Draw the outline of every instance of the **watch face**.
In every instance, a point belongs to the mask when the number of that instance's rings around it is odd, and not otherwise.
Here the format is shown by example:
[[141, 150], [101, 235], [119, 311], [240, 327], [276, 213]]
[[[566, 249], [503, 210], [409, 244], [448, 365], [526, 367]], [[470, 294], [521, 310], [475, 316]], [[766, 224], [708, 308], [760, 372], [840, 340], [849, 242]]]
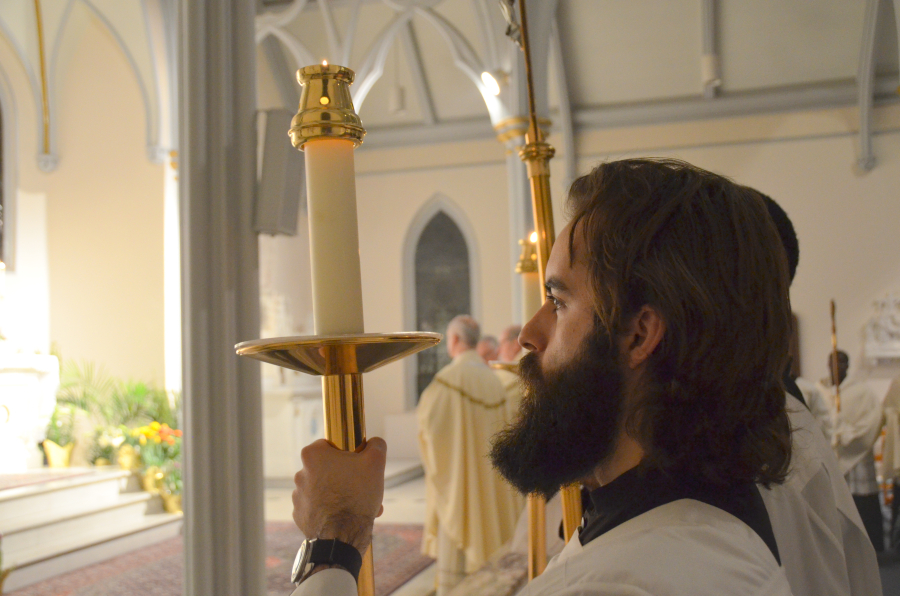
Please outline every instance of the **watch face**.
[[291, 576], [291, 580], [294, 584], [298, 584], [305, 574], [307, 570], [312, 549], [312, 541], [306, 539], [302, 544], [298, 551], [293, 564]]

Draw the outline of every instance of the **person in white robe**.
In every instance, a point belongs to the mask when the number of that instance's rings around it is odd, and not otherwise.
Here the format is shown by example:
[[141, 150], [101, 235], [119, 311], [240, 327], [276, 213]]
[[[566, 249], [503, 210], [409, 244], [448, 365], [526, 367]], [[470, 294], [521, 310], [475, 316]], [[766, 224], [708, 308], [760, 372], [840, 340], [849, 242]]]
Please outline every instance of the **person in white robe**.
[[422, 553], [437, 559], [439, 596], [482, 565], [513, 535], [520, 510], [524, 505], [523, 499], [492, 467], [488, 458], [491, 437], [509, 422], [506, 394], [498, 378], [474, 350], [479, 334], [479, 324], [469, 316], [461, 315], [451, 320], [446, 333], [447, 350], [453, 361], [439, 371], [421, 396], [417, 409], [420, 449], [425, 473], [426, 493], [426, 513]]
[[892, 483], [892, 490], [893, 498], [891, 510], [891, 529], [888, 540], [890, 548], [895, 549], [900, 548], [900, 377], [896, 377], [891, 383], [883, 403], [885, 422], [885, 435], [882, 450], [882, 468], [885, 481]]
[[[840, 391], [840, 409], [838, 411], [833, 373], [819, 383], [818, 388], [828, 403], [831, 422], [830, 440], [839, 462], [840, 471], [848, 485], [854, 501], [876, 552], [882, 552], [884, 547], [883, 520], [879, 500], [879, 487], [875, 465], [874, 447], [883, 426], [883, 413], [882, 406], [874, 392], [864, 381], [848, 378], [849, 356], [840, 349], [837, 353], [837, 381]], [[832, 368], [832, 355], [826, 361], [830, 373]]]
[[[787, 267], [774, 230], [757, 194], [726, 179], [675, 160], [632, 159], [603, 163], [571, 185], [568, 203], [573, 221], [561, 231], [545, 268], [549, 298], [523, 329], [519, 340], [529, 352], [519, 364], [525, 392], [519, 416], [493, 439], [490, 457], [495, 467], [522, 493], [550, 494], [576, 480], [591, 488], [592, 512], [562, 552], [526, 590], [530, 594], [573, 596], [676, 594], [705, 595], [790, 596], [768, 515], [756, 483], [768, 486], [783, 482], [789, 468], [791, 436], [780, 377], [788, 360], [790, 320]], [[294, 518], [303, 535], [338, 540], [364, 553], [383, 497], [384, 443], [373, 438], [361, 453], [340, 452], [321, 440], [303, 451], [304, 468], [295, 475]], [[294, 596], [349, 596], [357, 592], [353, 575], [339, 563], [320, 563], [305, 570]]]
[[497, 360], [499, 351], [499, 343], [496, 337], [491, 335], [488, 335], [481, 337], [475, 347], [475, 350], [485, 363], [489, 363], [490, 361]]
[[819, 390], [817, 384], [802, 377], [797, 376], [794, 381], [803, 396], [803, 401], [816, 421], [824, 436], [830, 440], [831, 432], [831, 419], [828, 404], [825, 398]]
[[[791, 375], [789, 367], [783, 377], [787, 393], [785, 406], [793, 430], [791, 468], [784, 483], [761, 491], [774, 531], [783, 566], [794, 596], [864, 596], [882, 593], [881, 581], [875, 552], [829, 442], [816, 417], [830, 420], [829, 411], [824, 398], [813, 383]], [[784, 248], [792, 281], [799, 262], [799, 245], [793, 225], [784, 210], [770, 198], [763, 196]]]

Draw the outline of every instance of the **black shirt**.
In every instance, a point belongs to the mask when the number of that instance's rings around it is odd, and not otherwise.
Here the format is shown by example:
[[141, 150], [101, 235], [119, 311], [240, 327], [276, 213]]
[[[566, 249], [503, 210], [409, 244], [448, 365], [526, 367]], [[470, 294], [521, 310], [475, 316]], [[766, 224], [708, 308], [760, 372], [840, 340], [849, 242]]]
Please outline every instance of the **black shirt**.
[[642, 470], [640, 466], [626, 472], [607, 485], [589, 492], [590, 507], [586, 507], [583, 522], [584, 526], [578, 537], [583, 545], [622, 524], [657, 507], [682, 499], [693, 499], [721, 509], [738, 518], [757, 533], [768, 547], [780, 565], [780, 558], [770, 520], [757, 486], [751, 483], [726, 488], [709, 486], [698, 480], [689, 478], [669, 479], [656, 470]]

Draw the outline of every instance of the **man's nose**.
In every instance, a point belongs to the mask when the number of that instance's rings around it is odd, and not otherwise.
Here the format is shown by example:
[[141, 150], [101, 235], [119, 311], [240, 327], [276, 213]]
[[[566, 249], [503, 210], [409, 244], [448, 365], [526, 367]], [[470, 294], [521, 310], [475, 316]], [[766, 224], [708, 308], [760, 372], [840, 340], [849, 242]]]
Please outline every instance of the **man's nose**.
[[519, 344], [525, 349], [531, 351], [542, 351], [546, 348], [547, 340], [549, 336], [549, 327], [551, 323], [549, 319], [552, 314], [552, 305], [546, 300], [538, 311], [523, 327], [518, 338]]

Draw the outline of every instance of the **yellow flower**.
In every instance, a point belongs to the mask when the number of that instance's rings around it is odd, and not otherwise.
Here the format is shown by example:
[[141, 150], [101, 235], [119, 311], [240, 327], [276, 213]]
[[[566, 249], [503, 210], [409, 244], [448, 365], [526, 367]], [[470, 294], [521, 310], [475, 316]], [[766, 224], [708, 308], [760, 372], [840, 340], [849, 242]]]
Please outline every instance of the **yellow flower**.
[[154, 431], [158, 431], [159, 430], [161, 426], [159, 422], [155, 421], [154, 421], [150, 423], [150, 429], [151, 427]]
[[154, 436], [156, 437], [153, 437], [155, 443], [159, 444], [160, 442], [161, 444], [161, 438], [158, 436]]
[[146, 437], [143, 435], [142, 434], [139, 438], [139, 442], [141, 445], [145, 445], [147, 441], [146, 442]]

